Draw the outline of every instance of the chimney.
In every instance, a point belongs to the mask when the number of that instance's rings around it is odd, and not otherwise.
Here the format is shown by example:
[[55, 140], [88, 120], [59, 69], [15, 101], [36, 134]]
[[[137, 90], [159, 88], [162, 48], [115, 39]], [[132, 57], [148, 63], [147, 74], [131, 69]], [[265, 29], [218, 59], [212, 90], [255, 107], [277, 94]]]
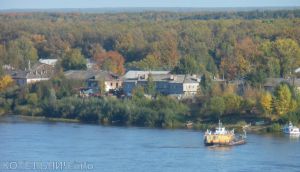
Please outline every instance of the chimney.
[[173, 81], [177, 80], [177, 76], [175, 75], [170, 75], [170, 80], [174, 80]]

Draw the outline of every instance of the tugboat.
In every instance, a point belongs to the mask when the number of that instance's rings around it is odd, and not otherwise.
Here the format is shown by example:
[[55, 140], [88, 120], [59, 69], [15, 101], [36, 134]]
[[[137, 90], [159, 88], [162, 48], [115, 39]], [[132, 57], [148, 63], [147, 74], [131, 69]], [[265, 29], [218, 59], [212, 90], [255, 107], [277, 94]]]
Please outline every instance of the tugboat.
[[285, 134], [296, 135], [300, 135], [300, 131], [298, 127], [294, 126], [293, 125], [291, 121], [289, 121], [289, 124], [284, 126], [282, 129]]
[[226, 127], [223, 127], [221, 122], [219, 119], [219, 125], [214, 132], [210, 130], [207, 130], [205, 133], [204, 138], [204, 142], [205, 146], [229, 146], [245, 144], [246, 142], [246, 132], [244, 129], [244, 135], [242, 135], [237, 138], [235, 136], [234, 130], [229, 131], [224, 128]]

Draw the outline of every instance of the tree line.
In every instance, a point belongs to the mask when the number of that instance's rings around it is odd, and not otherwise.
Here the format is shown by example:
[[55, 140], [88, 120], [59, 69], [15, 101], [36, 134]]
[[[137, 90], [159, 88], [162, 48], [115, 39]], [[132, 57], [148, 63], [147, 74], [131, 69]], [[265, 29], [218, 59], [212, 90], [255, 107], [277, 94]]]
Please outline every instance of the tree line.
[[[94, 59], [98, 64], [99, 68], [121, 74], [127, 69], [171, 70], [175, 73], [203, 73], [207, 72], [216, 77], [224, 77], [229, 80], [244, 78], [258, 85], [267, 77], [288, 77], [299, 64], [299, 42], [300, 34], [298, 14], [300, 10], [281, 10], [279, 11], [220, 12], [208, 13], [213, 16], [221, 16], [225, 14], [232, 17], [218, 19], [204, 18], [196, 20], [192, 17], [184, 19], [181, 17], [203, 15], [201, 12], [197, 13], [153, 12], [135, 13], [99, 14], [64, 13], [9, 13], [0, 15], [0, 64], [12, 64], [16, 68], [23, 69], [28, 68], [28, 61], [34, 62], [41, 58], [56, 58], [61, 60], [61, 68], [65, 70], [72, 69], [85, 69], [85, 58]], [[242, 14], [253, 16], [254, 20], [241, 17], [236, 19], [233, 15], [242, 16]], [[255, 17], [265, 13], [270, 17]]]

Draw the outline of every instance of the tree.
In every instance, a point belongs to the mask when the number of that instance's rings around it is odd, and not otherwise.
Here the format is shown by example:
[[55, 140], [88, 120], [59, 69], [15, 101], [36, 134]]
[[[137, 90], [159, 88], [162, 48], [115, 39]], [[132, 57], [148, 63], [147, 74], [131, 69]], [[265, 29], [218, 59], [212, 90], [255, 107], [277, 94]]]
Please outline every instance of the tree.
[[31, 93], [27, 95], [27, 102], [32, 105], [37, 105], [38, 103], [38, 97], [36, 93]]
[[293, 73], [293, 72], [297, 66], [298, 65], [300, 64], [300, 50], [298, 44], [294, 40], [288, 39], [278, 39], [273, 43], [273, 47], [272, 47], [276, 57], [279, 59], [280, 65], [280, 73], [281, 77], [285, 77], [289, 74]]
[[263, 93], [260, 99], [260, 104], [262, 109], [265, 114], [270, 114], [272, 111], [272, 95], [268, 92], [264, 92], [266, 93]]
[[101, 79], [98, 83], [99, 89], [99, 93], [102, 95], [104, 95], [106, 91], [105, 88], [105, 82], [102, 80]]
[[226, 106], [223, 98], [219, 96], [214, 96], [216, 97], [212, 97], [209, 101], [207, 107], [209, 112], [217, 117], [219, 117], [220, 118], [223, 114], [225, 110]]
[[7, 57], [9, 57], [10, 58], [6, 59], [6, 63], [9, 64], [14, 65], [14, 67], [23, 69], [28, 68], [28, 62], [31, 61], [31, 63], [34, 63], [38, 58], [37, 50], [35, 48], [32, 42], [28, 39], [24, 37], [22, 37], [20, 38], [9, 42], [8, 47]]
[[6, 75], [1, 78], [0, 79], [0, 91], [3, 91], [13, 84], [14, 81], [13, 80], [9, 75]]
[[178, 74], [198, 74], [204, 70], [205, 69], [201, 69], [201, 67], [193, 57], [189, 56], [186, 56], [188, 57], [181, 58], [178, 65], [175, 67], [173, 71]]
[[134, 100], [139, 100], [143, 98], [144, 98], [145, 92], [144, 88], [142, 86], [138, 86], [132, 90], [132, 96]]
[[284, 84], [280, 84], [276, 89], [274, 95], [275, 93], [274, 104], [274, 108], [276, 113], [280, 116], [282, 116], [288, 113], [290, 110], [291, 105], [292, 101], [292, 95], [290, 90], [288, 86], [289, 85]]
[[239, 96], [235, 94], [229, 94], [224, 97], [224, 101], [226, 106], [226, 110], [225, 110], [227, 114], [239, 113], [241, 108], [242, 102], [242, 98]]
[[157, 69], [162, 68], [162, 64], [159, 62], [159, 58], [154, 54], [148, 54], [146, 57], [139, 61], [132, 62], [128, 64], [128, 67], [133, 69], [148, 70], [153, 70]]
[[86, 60], [82, 54], [81, 53], [80, 49], [72, 49], [66, 53], [62, 60], [62, 65], [65, 71], [66, 70], [73, 70], [86, 69]]
[[108, 52], [96, 54], [94, 58], [98, 65], [100, 69], [110, 71], [117, 74], [121, 75], [124, 74], [125, 70], [124, 67], [124, 63], [125, 61], [123, 56], [117, 52], [115, 51], [110, 51]]
[[[1, 66], [4, 62], [6, 58], [6, 52], [7, 54], [5, 46], [1, 44], [0, 45], [0, 64]], [[1, 67], [0, 70], [2, 69]]]
[[261, 69], [257, 69], [259, 70], [250, 73], [245, 76], [247, 77], [245, 77], [247, 81], [252, 85], [250, 86], [261, 86], [265, 81], [267, 77], [267, 76], [266, 72]]
[[145, 88], [145, 93], [150, 95], [154, 96], [156, 92], [156, 85], [154, 81], [153, 82], [153, 78], [151, 74], [150, 73], [147, 80], [147, 84]]
[[207, 94], [208, 92], [209, 94], [211, 90], [212, 80], [209, 74], [205, 73], [201, 78], [201, 82], [200, 82], [202, 93]]
[[221, 96], [223, 93], [222, 89], [220, 84], [216, 82], [213, 82], [211, 86], [210, 95], [213, 96]]
[[165, 65], [167, 69], [171, 69], [178, 63], [179, 57], [179, 53], [177, 47], [178, 47], [178, 43], [177, 34], [175, 30], [170, 31], [166, 32], [165, 32], [161, 38], [161, 43], [160, 41], [159, 49], [161, 54], [160, 58], [161, 62]]

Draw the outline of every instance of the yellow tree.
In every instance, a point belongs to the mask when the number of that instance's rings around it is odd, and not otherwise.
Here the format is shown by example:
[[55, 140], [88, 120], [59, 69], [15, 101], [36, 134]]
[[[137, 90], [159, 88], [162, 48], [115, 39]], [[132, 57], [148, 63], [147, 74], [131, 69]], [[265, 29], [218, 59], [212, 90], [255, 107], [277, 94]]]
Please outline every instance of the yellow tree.
[[293, 109], [290, 109], [292, 105], [292, 95], [290, 90], [287, 84], [282, 84], [276, 89], [275, 93], [274, 104], [274, 108], [277, 114], [281, 116], [282, 116], [286, 114], [292, 110]]
[[264, 92], [266, 93], [263, 93], [260, 99], [260, 104], [264, 112], [264, 113], [269, 114], [272, 112], [272, 95], [268, 92]]
[[0, 91], [3, 91], [13, 84], [14, 81], [13, 80], [9, 75], [7, 75], [3, 76], [0, 80]]

